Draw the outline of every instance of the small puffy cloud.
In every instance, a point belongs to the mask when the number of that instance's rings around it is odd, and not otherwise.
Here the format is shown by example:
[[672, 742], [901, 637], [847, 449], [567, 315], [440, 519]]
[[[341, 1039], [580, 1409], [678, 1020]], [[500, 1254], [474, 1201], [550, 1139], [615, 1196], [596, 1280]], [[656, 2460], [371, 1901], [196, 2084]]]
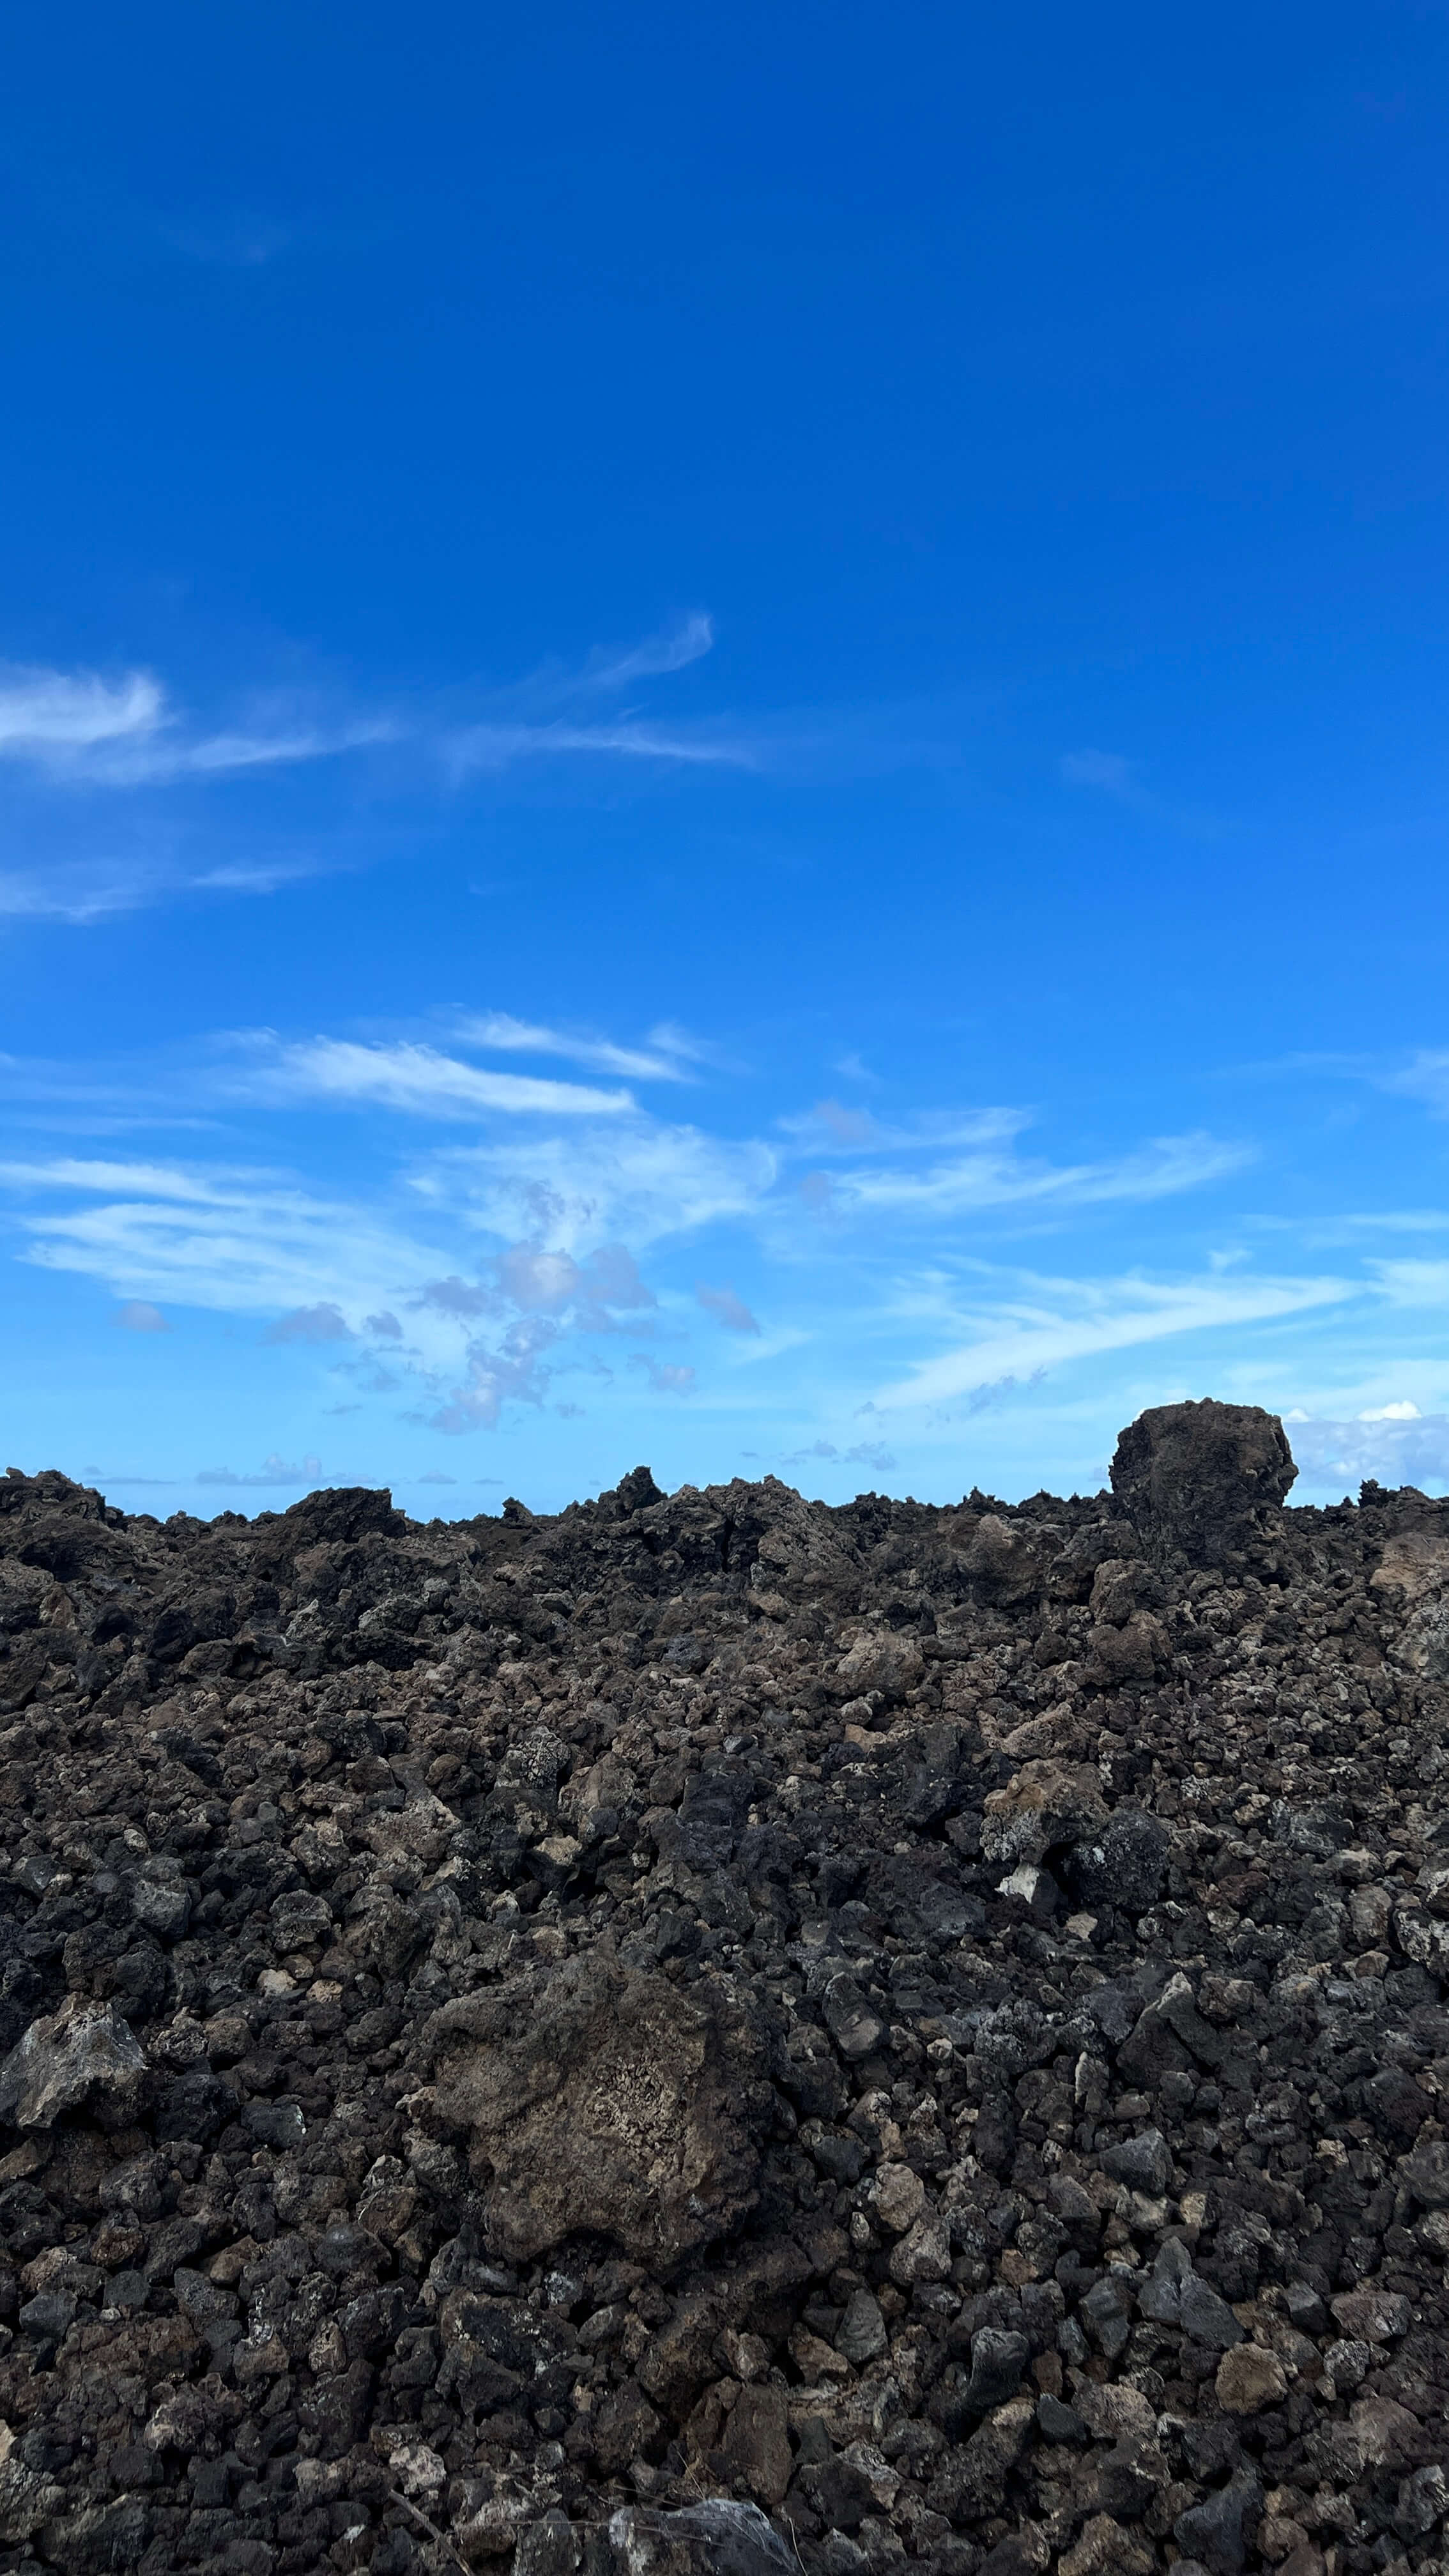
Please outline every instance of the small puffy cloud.
[[862, 1144], [870, 1141], [873, 1131], [872, 1121], [866, 1113], [851, 1109], [833, 1098], [827, 1098], [818, 1103], [813, 1113], [814, 1120], [824, 1127], [830, 1135], [842, 1144]]
[[632, 1255], [620, 1244], [603, 1245], [581, 1262], [565, 1250], [549, 1249], [535, 1241], [512, 1244], [488, 1265], [491, 1278], [475, 1283], [454, 1275], [433, 1283], [424, 1291], [423, 1303], [442, 1313], [465, 1319], [513, 1309], [523, 1315], [567, 1318], [583, 1329], [608, 1329], [615, 1313], [653, 1307], [658, 1301], [641, 1278]]
[[355, 1339], [337, 1304], [325, 1301], [312, 1306], [298, 1308], [276, 1320], [263, 1334], [263, 1342], [274, 1345], [291, 1343], [322, 1344]]
[[321, 1460], [310, 1452], [306, 1454], [300, 1464], [288, 1463], [276, 1452], [267, 1456], [259, 1473], [238, 1474], [225, 1467], [199, 1472], [195, 1480], [199, 1485], [229, 1488], [253, 1488], [275, 1486], [294, 1486], [313, 1483], [321, 1476]]
[[684, 1395], [692, 1393], [696, 1380], [696, 1371], [688, 1365], [660, 1363], [643, 1354], [632, 1354], [630, 1364], [643, 1370], [655, 1392]]
[[158, 1307], [146, 1300], [128, 1300], [118, 1307], [112, 1319], [115, 1325], [127, 1331], [145, 1334], [169, 1333], [173, 1328]]
[[457, 1479], [444, 1471], [434, 1470], [423, 1473], [416, 1481], [421, 1484], [432, 1486], [451, 1486], [456, 1484]]
[[496, 1426], [505, 1403], [510, 1400], [540, 1405], [550, 1379], [544, 1356], [559, 1338], [560, 1326], [547, 1317], [522, 1318], [509, 1329], [497, 1350], [476, 1346], [468, 1354], [469, 1376], [428, 1419], [430, 1427], [455, 1436]]
[[1410, 1400], [1400, 1400], [1377, 1407], [1363, 1409], [1357, 1416], [1358, 1421], [1366, 1423], [1420, 1420], [1420, 1409]]
[[452, 1273], [447, 1277], [429, 1284], [423, 1291], [420, 1304], [454, 1318], [472, 1318], [488, 1311], [496, 1302], [489, 1291]]
[[786, 1455], [781, 1463], [792, 1466], [818, 1461], [846, 1464], [865, 1464], [882, 1472], [894, 1468], [897, 1462], [893, 1453], [881, 1443], [858, 1443], [842, 1451], [831, 1441], [820, 1439], [806, 1447]]
[[728, 1283], [716, 1288], [704, 1282], [698, 1282], [695, 1293], [698, 1304], [714, 1316], [726, 1330], [747, 1334], [757, 1334], [761, 1331], [757, 1319]]
[[382, 1310], [365, 1318], [365, 1325], [368, 1332], [379, 1338], [402, 1339], [402, 1327], [397, 1317], [387, 1310]]

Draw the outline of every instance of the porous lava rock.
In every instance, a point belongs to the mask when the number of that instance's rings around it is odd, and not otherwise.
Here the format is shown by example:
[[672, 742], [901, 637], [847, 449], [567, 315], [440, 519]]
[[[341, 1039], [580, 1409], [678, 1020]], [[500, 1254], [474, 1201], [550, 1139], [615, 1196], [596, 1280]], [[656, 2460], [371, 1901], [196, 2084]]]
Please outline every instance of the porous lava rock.
[[759, 2154], [748, 2120], [766, 2116], [771, 2098], [751, 2021], [707, 1979], [684, 1991], [660, 1974], [621, 1970], [609, 1957], [575, 1959], [444, 2006], [429, 2028], [439, 2056], [434, 2098], [438, 2116], [469, 2133], [473, 2167], [487, 2176], [485, 2234], [512, 2261], [528, 2261], [579, 2232], [615, 2238], [628, 2257], [671, 2275], [685, 2255], [701, 2250], [736, 2225], [757, 2197]]
[[1219, 1566], [1255, 1541], [1287, 1495], [1297, 1472], [1281, 1421], [1259, 1407], [1225, 1404], [1210, 1398], [1147, 1410], [1121, 1434], [1111, 1468], [1112, 1489], [1141, 1537], [1153, 1552], [1180, 1555], [1191, 1567]]
[[1163, 1407], [1128, 1430], [1107, 1493], [930, 1507], [868, 1494], [832, 1511], [771, 1480], [664, 1494], [646, 1468], [568, 1511], [415, 1524], [373, 1491], [327, 1491], [257, 1519], [127, 1516], [55, 1472], [0, 1482], [0, 2574], [314, 2576], [780, 2576], [1240, 2576], [1443, 2576], [1449, 2371], [1449, 1503], [1372, 1486], [1332, 1509], [1283, 1508], [1292, 1468], [1281, 1426], [1249, 1407]]

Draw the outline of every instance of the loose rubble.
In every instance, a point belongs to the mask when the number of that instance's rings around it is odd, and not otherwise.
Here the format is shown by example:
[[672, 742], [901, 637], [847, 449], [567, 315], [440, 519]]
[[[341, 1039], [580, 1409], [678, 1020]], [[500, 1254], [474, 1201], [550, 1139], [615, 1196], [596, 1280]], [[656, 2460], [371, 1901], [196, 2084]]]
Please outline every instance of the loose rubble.
[[1047, 2576], [1393, 2575], [1446, 2567], [1449, 2195], [1449, 1504], [1366, 1485], [1357, 1506], [1284, 1508], [1292, 1467], [1280, 1425], [1254, 1409], [1202, 1404], [1147, 1413], [1123, 1436], [1109, 1494], [941, 1509], [869, 1495], [833, 1511], [770, 1481], [661, 1495], [646, 1470], [561, 1515], [412, 1524], [380, 1492], [321, 1491], [282, 1515], [130, 1518], [56, 1473], [0, 1484], [0, 2571], [533, 2576]]

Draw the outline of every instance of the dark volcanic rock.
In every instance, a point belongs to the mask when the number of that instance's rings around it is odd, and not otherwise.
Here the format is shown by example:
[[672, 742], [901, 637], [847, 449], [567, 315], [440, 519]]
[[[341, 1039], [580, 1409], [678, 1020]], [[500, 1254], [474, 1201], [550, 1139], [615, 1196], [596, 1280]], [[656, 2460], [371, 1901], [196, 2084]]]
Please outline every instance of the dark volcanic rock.
[[1366, 1486], [1358, 1506], [1284, 1511], [1291, 1466], [1278, 1424], [1250, 1409], [1197, 1404], [1146, 1415], [1122, 1438], [1111, 1495], [935, 1509], [870, 1495], [832, 1512], [771, 1481], [663, 1495], [646, 1469], [564, 1514], [415, 1525], [381, 1493], [325, 1493], [255, 1521], [128, 1518], [57, 1474], [0, 1482], [0, 2575], [115, 2568], [152, 2576], [434, 2576], [482, 2566], [510, 2576], [1128, 2576], [1441, 2572], [1449, 2366], [1449, 1505]]
[[1206, 1400], [1148, 1409], [1121, 1434], [1111, 1468], [1112, 1490], [1151, 1551], [1177, 1552], [1195, 1567], [1219, 1566], [1252, 1543], [1283, 1501], [1297, 1473], [1281, 1421], [1261, 1409]]

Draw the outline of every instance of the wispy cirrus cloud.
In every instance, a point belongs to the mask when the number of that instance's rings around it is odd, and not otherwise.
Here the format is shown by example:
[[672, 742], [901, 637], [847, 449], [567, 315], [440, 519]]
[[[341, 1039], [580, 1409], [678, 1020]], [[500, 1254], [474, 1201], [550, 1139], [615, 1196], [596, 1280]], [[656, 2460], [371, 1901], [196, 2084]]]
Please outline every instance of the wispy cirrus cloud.
[[[1108, 1160], [1060, 1165], [1018, 1154], [1015, 1140], [1030, 1123], [1026, 1113], [1002, 1108], [958, 1122], [954, 1135], [941, 1136], [937, 1122], [923, 1122], [915, 1134], [880, 1129], [862, 1113], [845, 1112], [827, 1101], [815, 1113], [817, 1150], [827, 1152], [876, 1143], [882, 1159], [809, 1176], [808, 1203], [836, 1217], [896, 1215], [940, 1219], [994, 1209], [1146, 1202], [1198, 1188], [1233, 1173], [1252, 1159], [1252, 1148], [1201, 1133], [1155, 1139], [1147, 1146]], [[943, 1141], [957, 1150], [940, 1152]]]
[[645, 678], [671, 674], [710, 653], [714, 643], [714, 622], [707, 613], [695, 610], [667, 628], [631, 647], [598, 650], [590, 657], [579, 677], [583, 686], [611, 692], [626, 688]]
[[1183, 1280], [1156, 1280], [1135, 1276], [1085, 1280], [1020, 1278], [1015, 1288], [1005, 1279], [975, 1314], [962, 1312], [952, 1347], [918, 1363], [906, 1377], [877, 1390], [872, 1401], [878, 1411], [947, 1403], [1010, 1379], [1021, 1381], [1063, 1365], [1167, 1339], [1295, 1316], [1341, 1303], [1362, 1292], [1361, 1284], [1338, 1278], [1228, 1278], [1217, 1273]]
[[1379, 1077], [1380, 1087], [1422, 1101], [1435, 1117], [1449, 1117], [1449, 1049], [1418, 1049], [1405, 1065], [1382, 1073]]
[[[1052, 1374], [1144, 1347], [1289, 1324], [1357, 1297], [1371, 1314], [1443, 1297], [1439, 1263], [1356, 1261], [1354, 1277], [1259, 1275], [1201, 1254], [1196, 1269], [1051, 1278], [987, 1259], [988, 1225], [1005, 1241], [1026, 1211], [1067, 1238], [1081, 1212], [1143, 1203], [1214, 1182], [1243, 1164], [1243, 1148], [1200, 1137], [1159, 1140], [1108, 1158], [1029, 1155], [1027, 1113], [1006, 1107], [865, 1119], [834, 1104], [778, 1122], [769, 1138], [706, 1124], [717, 1085], [700, 1083], [698, 1121], [658, 1116], [628, 1087], [528, 1074], [416, 1039], [319, 1035], [295, 1042], [259, 1031], [201, 1048], [183, 1087], [193, 1112], [235, 1120], [254, 1110], [309, 1158], [320, 1154], [317, 1108], [364, 1113], [361, 1177], [345, 1192], [265, 1164], [221, 1163], [167, 1153], [13, 1154], [0, 1168], [22, 1259], [95, 1281], [124, 1306], [170, 1316], [189, 1306], [256, 1321], [246, 1346], [334, 1396], [391, 1399], [413, 1424], [461, 1435], [561, 1398], [570, 1371], [604, 1387], [621, 1377], [614, 1351], [662, 1397], [691, 1393], [723, 1414], [757, 1408], [755, 1388], [783, 1384], [795, 1436], [824, 1465], [874, 1464], [879, 1442], [841, 1440], [836, 1427], [853, 1414], [917, 1415], [911, 1438], [935, 1439], [935, 1425], [1011, 1408]], [[681, 1033], [654, 1033], [643, 1048], [491, 1012], [473, 1022], [473, 1043], [510, 1057], [553, 1050], [642, 1084], [641, 1057], [674, 1062]], [[826, 1262], [798, 1181], [823, 1159], [838, 1221]], [[731, 1281], [769, 1269], [768, 1333]], [[179, 1086], [175, 1063], [148, 1087], [152, 1114]], [[63, 1115], [81, 1119], [85, 1085], [73, 1081]], [[472, 1133], [439, 1137], [440, 1121]]]
[[75, 1160], [0, 1165], [0, 1183], [21, 1201], [14, 1221], [34, 1266], [95, 1278], [120, 1298], [231, 1314], [281, 1318], [327, 1308], [362, 1324], [364, 1315], [401, 1291], [419, 1292], [447, 1267], [447, 1254], [413, 1229], [401, 1230], [378, 1208], [308, 1189], [287, 1175], [253, 1167], [131, 1165]]
[[658, 1031], [654, 1044], [646, 1049], [622, 1046], [603, 1039], [567, 1033], [495, 1011], [465, 1017], [456, 1027], [459, 1040], [486, 1051], [547, 1056], [588, 1066], [629, 1079], [681, 1082], [693, 1079], [690, 1060], [684, 1051], [683, 1035], [666, 1028]]
[[520, 761], [571, 755], [595, 755], [683, 765], [757, 767], [758, 754], [748, 741], [714, 729], [684, 730], [636, 720], [590, 723], [562, 719], [535, 723], [483, 721], [452, 732], [442, 749], [450, 775], [460, 780], [472, 773], [504, 769]]
[[31, 666], [4, 666], [0, 668], [0, 758], [43, 759], [88, 751], [99, 745], [152, 736], [166, 720], [165, 699], [159, 684], [149, 672], [133, 671], [112, 682], [95, 673], [71, 673]]
[[418, 1043], [369, 1044], [321, 1037], [299, 1044], [271, 1048], [258, 1041], [253, 1061], [234, 1077], [234, 1088], [243, 1095], [279, 1103], [315, 1101], [338, 1107], [380, 1107], [437, 1119], [477, 1118], [491, 1114], [557, 1117], [615, 1117], [634, 1107], [630, 1093], [493, 1071]]
[[197, 732], [183, 721], [154, 673], [134, 669], [111, 681], [96, 673], [30, 666], [0, 667], [0, 759], [27, 763], [57, 779], [76, 785], [133, 786], [186, 777], [212, 777], [261, 766], [317, 759], [392, 737], [392, 720], [373, 716], [331, 730], [285, 720], [256, 727]]
[[[247, 722], [201, 727], [175, 704], [161, 678], [145, 667], [109, 676], [95, 671], [26, 664], [0, 665], [0, 761], [21, 764], [59, 784], [117, 789], [225, 777], [255, 769], [327, 759], [371, 746], [410, 743], [437, 756], [453, 778], [546, 757], [596, 755], [669, 763], [750, 766], [756, 755], [736, 730], [713, 721], [668, 728], [632, 707], [610, 716], [597, 712], [598, 699], [681, 670], [712, 649], [711, 619], [697, 611], [670, 629], [629, 648], [596, 651], [575, 671], [552, 666], [504, 689], [486, 692], [469, 719], [443, 718], [434, 707], [355, 712], [326, 723], [273, 693]], [[40, 909], [34, 895], [27, 906], [17, 895], [11, 909]]]

